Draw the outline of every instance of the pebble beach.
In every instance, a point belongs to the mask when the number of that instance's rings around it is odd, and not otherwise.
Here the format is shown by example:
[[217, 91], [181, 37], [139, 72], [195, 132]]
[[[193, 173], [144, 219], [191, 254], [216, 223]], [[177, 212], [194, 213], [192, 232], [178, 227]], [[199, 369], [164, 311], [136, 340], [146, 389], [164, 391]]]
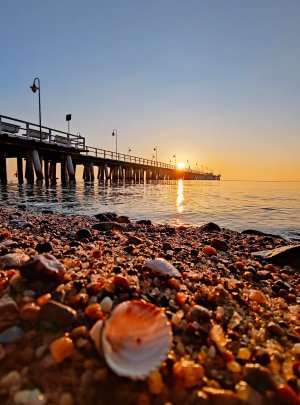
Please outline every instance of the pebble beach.
[[[147, 219], [135, 222], [129, 218], [111, 213], [103, 213], [93, 216], [55, 214], [52, 210], [35, 211], [23, 206], [17, 208], [0, 206], [0, 403], [4, 405], [100, 405], [104, 404], [143, 405], [219, 404], [226, 405], [299, 405], [300, 375], [300, 272], [294, 261], [279, 264], [273, 263], [253, 253], [272, 250], [297, 244], [282, 237], [253, 231], [239, 232], [223, 228], [221, 224], [209, 223], [199, 227], [153, 225]], [[103, 333], [122, 304], [132, 305], [153, 310], [170, 337], [170, 345], [160, 349], [166, 354], [154, 368], [143, 361], [144, 374], [133, 378], [130, 369], [131, 350], [120, 339], [114, 342], [114, 335], [107, 332], [107, 339], [111, 344], [113, 354], [103, 344]], [[163, 345], [157, 329], [145, 328], [142, 323], [138, 333], [133, 327], [127, 334], [141, 333], [136, 339], [139, 349], [143, 349], [143, 339], [150, 339], [155, 350]], [[121, 374], [111, 363], [111, 357], [127, 350], [128, 372], [124, 363]], [[118, 323], [114, 321], [114, 327], [121, 336], [124, 318], [118, 331]]]

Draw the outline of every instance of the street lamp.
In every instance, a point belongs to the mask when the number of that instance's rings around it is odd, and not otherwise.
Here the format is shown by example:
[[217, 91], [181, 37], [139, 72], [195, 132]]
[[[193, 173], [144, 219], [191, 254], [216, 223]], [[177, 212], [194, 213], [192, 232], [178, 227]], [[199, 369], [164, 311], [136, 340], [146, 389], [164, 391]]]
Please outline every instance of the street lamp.
[[[40, 88], [40, 79], [36, 77], [33, 82], [32, 86], [30, 86], [32, 92], [36, 93], [37, 89], [38, 90], [39, 98], [39, 117], [40, 135], [40, 142], [42, 141], [42, 137], [41, 122], [41, 105]], [[38, 86], [36, 85], [36, 81], [38, 82]]]
[[153, 150], [155, 151], [156, 159], [156, 163], [157, 161], [157, 146], [155, 146]]
[[186, 161], [187, 165], [187, 168], [190, 169], [189, 162], [189, 160]]
[[176, 152], [173, 156], [173, 157], [175, 160], [175, 169], [177, 165], [176, 160]]
[[128, 147], [128, 155], [131, 151], [131, 147]]
[[116, 159], [117, 157], [117, 131], [115, 128], [112, 133], [112, 136], [116, 136]]

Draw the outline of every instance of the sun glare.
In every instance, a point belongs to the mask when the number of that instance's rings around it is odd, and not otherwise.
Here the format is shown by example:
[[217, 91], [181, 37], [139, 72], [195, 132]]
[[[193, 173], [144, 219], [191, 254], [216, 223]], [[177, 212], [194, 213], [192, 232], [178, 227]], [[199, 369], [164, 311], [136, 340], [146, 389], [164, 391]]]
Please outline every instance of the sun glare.
[[185, 168], [185, 163], [181, 162], [180, 161], [177, 165], [177, 167], [180, 171], [181, 170]]

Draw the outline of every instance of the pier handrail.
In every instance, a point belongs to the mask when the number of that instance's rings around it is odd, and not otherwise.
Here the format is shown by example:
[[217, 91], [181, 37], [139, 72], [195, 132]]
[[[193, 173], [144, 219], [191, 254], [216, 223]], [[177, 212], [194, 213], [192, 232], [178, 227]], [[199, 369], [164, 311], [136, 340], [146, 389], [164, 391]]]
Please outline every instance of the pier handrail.
[[[85, 138], [82, 136], [77, 134], [77, 135], [58, 130], [42, 125], [41, 128], [41, 140], [43, 143], [56, 144], [63, 145], [69, 147], [74, 147], [78, 149], [85, 150]], [[2, 115], [0, 115], [0, 135], [6, 132], [2, 130], [2, 124], [20, 127], [16, 133], [10, 132], [10, 135], [25, 139], [40, 141], [40, 126], [36, 124], [26, 121]]]

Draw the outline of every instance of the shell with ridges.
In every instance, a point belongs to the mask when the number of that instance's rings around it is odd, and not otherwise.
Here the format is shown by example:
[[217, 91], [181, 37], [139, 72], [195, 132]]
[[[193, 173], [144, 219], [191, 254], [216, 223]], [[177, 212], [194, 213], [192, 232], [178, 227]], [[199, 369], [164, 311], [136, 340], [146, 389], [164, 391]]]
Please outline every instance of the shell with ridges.
[[110, 318], [105, 323], [102, 334], [102, 349], [106, 362], [113, 371], [120, 376], [125, 376], [134, 379], [143, 379], [160, 367], [161, 363], [165, 360], [172, 345], [172, 332], [170, 324], [165, 314], [157, 307], [153, 304], [141, 300], [125, 301], [118, 305], [113, 311]]
[[172, 277], [183, 277], [180, 273], [171, 263], [166, 260], [162, 258], [159, 258], [155, 259], [149, 260], [145, 263], [144, 267], [162, 275], [164, 275]]

